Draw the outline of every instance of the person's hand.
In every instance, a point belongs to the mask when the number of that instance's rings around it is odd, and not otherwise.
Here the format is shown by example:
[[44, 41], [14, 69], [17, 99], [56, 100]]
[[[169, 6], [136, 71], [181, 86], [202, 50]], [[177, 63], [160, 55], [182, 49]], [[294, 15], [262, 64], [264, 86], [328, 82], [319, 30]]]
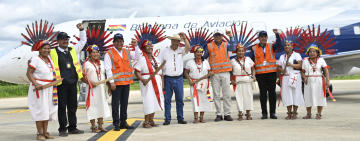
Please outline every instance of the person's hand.
[[42, 90], [43, 89], [43, 85], [39, 84], [38, 84], [35, 86], [36, 90]]
[[216, 74], [212, 71], [209, 72], [210, 76], [214, 76]]
[[189, 85], [193, 85], [194, 83], [194, 81], [190, 80], [189, 81]]
[[93, 88], [95, 88], [97, 86], [95, 82], [90, 82]]
[[109, 96], [112, 96], [112, 90], [111, 92], [110, 87], [108, 91]]
[[328, 81], [326, 81], [326, 88], [327, 90], [330, 86], [330, 82]]
[[252, 77], [254, 83], [257, 79], [256, 78], [256, 77]]
[[82, 24], [83, 23], [78, 23], [76, 26], [78, 29], [82, 31], [84, 28]]
[[231, 79], [231, 81], [232, 85], [236, 85], [236, 84], [235, 80]]
[[291, 65], [294, 65], [289, 62], [288, 63], [287, 61], [286, 66], [294, 67]]
[[273, 29], [273, 32], [276, 34], [278, 34], [278, 29]]
[[306, 85], [308, 84], [308, 79], [309, 78], [305, 77], [304, 80], [303, 80]]
[[226, 29], [226, 35], [230, 38], [232, 38], [233, 37], [231, 31], [227, 31]]
[[281, 73], [285, 74], [286, 72], [287, 71], [283, 69], [281, 72]]
[[114, 91], [116, 90], [116, 86], [115, 83], [110, 83], [110, 88], [113, 92]]
[[31, 62], [31, 57], [28, 61], [28, 66]]
[[138, 46], [138, 42], [134, 39], [132, 39], [131, 43], [134, 47]]
[[146, 84], [147, 85], [148, 82], [147, 79], [142, 79], [141, 81], [145, 87]]
[[185, 33], [184, 32], [180, 32], [178, 35], [183, 39], [186, 39]]

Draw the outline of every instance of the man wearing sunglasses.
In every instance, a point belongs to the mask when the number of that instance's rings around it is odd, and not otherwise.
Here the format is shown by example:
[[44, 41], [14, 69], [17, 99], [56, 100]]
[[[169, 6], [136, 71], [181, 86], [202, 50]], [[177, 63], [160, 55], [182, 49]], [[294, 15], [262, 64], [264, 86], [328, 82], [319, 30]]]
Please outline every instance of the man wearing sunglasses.
[[[58, 92], [58, 121], [60, 126], [58, 130], [59, 132], [59, 136], [65, 137], [69, 136], [68, 135], [67, 131], [72, 134], [83, 134], [84, 131], [77, 129], [77, 119], [76, 115], [77, 107], [77, 81], [83, 77], [81, 69], [76, 54], [80, 53], [80, 52], [86, 43], [87, 40], [86, 33], [81, 23], [76, 25], [80, 32], [80, 40], [77, 44], [73, 46], [69, 46], [69, 41], [70, 35], [69, 37], [67, 33], [63, 32], [58, 33], [57, 37], [57, 41], [59, 46], [51, 50], [50, 54], [51, 58], [54, 63], [55, 73], [62, 78], [64, 78], [62, 82], [58, 84], [57, 88]], [[67, 126], [68, 121], [69, 121], [69, 126]], [[66, 116], [68, 114], [68, 120]], [[67, 109], [67, 114], [66, 113], [66, 107]]]
[[217, 116], [215, 120], [217, 122], [223, 120], [221, 106], [220, 94], [220, 90], [222, 90], [223, 97], [224, 111], [224, 120], [231, 121], [233, 120], [230, 115], [231, 104], [230, 85], [230, 73], [232, 69], [228, 52], [235, 50], [235, 43], [231, 33], [231, 31], [226, 31], [226, 35], [230, 38], [229, 42], [222, 42], [223, 37], [223, 33], [220, 29], [216, 29], [213, 33], [214, 42], [208, 43], [203, 56], [204, 59], [208, 58], [210, 64], [211, 70], [216, 74], [211, 77], [212, 88], [213, 90], [214, 99], [216, 110], [216, 114]]

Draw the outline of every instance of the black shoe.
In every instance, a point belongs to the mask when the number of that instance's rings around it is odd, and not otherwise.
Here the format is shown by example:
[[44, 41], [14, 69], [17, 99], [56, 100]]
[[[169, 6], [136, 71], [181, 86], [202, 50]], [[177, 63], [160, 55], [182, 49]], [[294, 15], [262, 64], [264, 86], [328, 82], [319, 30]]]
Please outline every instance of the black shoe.
[[82, 130], [76, 129], [70, 132], [69, 130], [70, 135], [71, 134], [84, 134], [84, 131]]
[[69, 134], [65, 131], [61, 131], [60, 133], [59, 131], [59, 136], [63, 137], [67, 137], [68, 135]]
[[217, 122], [223, 120], [222, 116], [221, 115], [217, 115], [216, 120], [215, 118], [215, 122]]
[[121, 124], [120, 127], [120, 129], [133, 129], [135, 128], [127, 124]]
[[228, 116], [224, 116], [224, 120], [229, 121], [233, 121], [233, 120], [229, 114]]
[[115, 126], [114, 129], [114, 131], [120, 131], [120, 127], [119, 126]]
[[179, 120], [178, 123], [179, 124], [187, 124], [187, 122], [183, 120]]
[[266, 114], [262, 114], [264, 115], [260, 118], [263, 119], [267, 119], [268, 117], [268, 115]]
[[271, 113], [270, 116], [271, 119], [277, 119], [277, 116], [273, 113]]
[[170, 123], [170, 121], [166, 121], [165, 119], [165, 123], [164, 121], [163, 125], [169, 125]]

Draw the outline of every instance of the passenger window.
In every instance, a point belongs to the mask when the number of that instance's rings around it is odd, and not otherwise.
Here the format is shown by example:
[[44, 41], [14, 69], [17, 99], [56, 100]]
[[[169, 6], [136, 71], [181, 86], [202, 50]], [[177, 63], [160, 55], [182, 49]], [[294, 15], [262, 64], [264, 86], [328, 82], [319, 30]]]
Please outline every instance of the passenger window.
[[354, 31], [355, 35], [360, 35], [360, 27], [358, 26], [354, 26]]
[[339, 34], [340, 36], [340, 28], [338, 27], [334, 27], [334, 35], [338, 36]]

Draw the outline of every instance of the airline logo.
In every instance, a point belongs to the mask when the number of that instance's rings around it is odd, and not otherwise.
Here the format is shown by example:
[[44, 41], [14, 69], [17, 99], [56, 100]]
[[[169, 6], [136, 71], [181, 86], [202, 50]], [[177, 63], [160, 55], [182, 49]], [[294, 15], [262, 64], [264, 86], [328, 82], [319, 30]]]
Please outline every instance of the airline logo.
[[126, 29], [126, 24], [121, 24], [117, 25], [109, 25], [109, 31], [125, 31]]

